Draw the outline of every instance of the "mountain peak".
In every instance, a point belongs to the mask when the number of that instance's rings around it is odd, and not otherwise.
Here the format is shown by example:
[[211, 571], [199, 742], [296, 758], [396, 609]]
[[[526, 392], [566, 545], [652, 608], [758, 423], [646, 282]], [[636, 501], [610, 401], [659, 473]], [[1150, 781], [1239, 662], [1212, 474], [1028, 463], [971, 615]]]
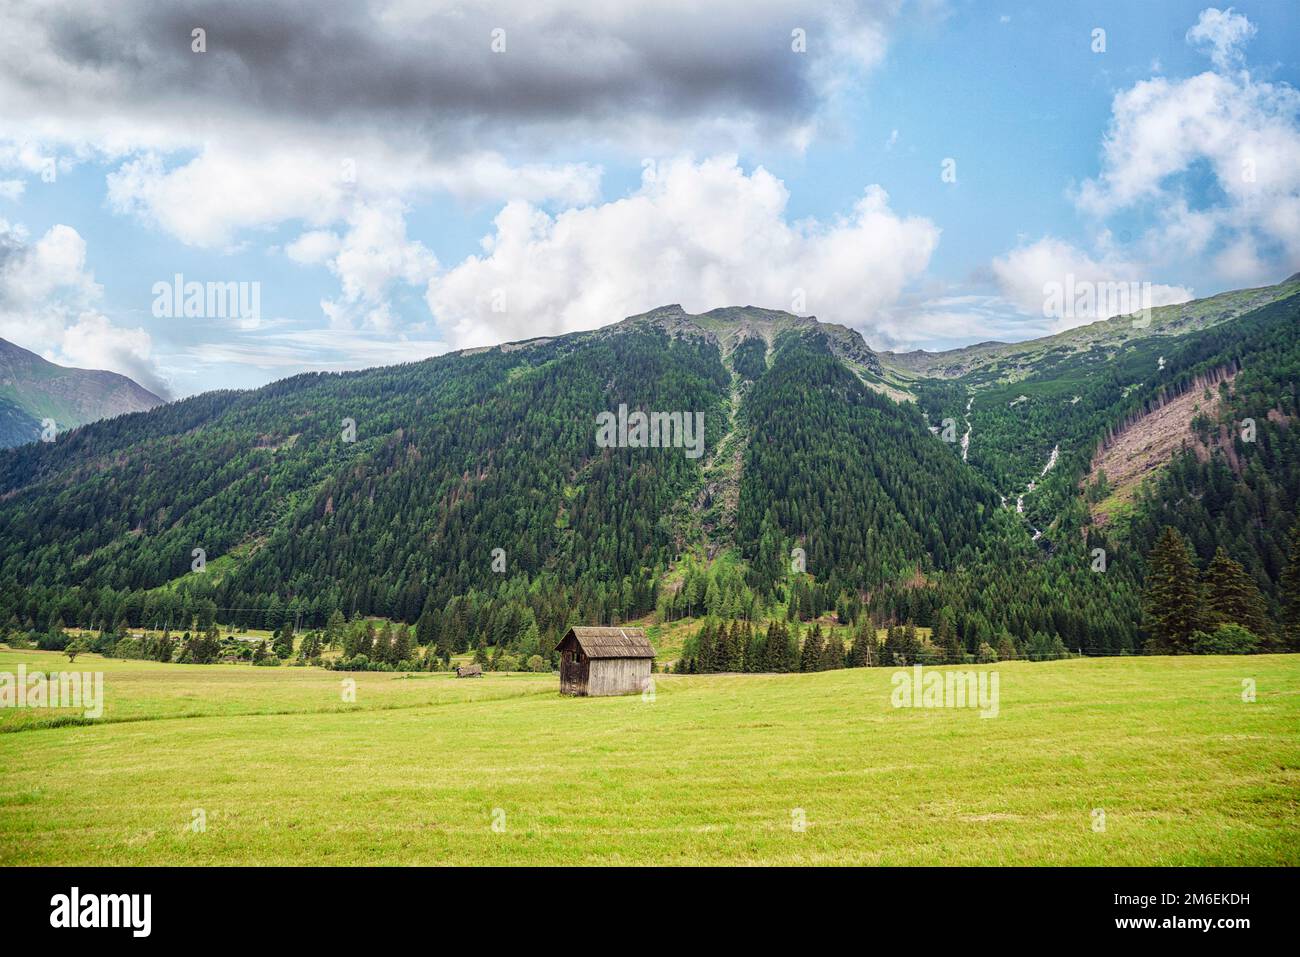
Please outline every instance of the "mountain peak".
[[701, 336], [716, 342], [724, 355], [728, 355], [744, 340], [761, 337], [771, 349], [779, 335], [788, 332], [816, 332], [824, 336], [832, 352], [840, 358], [878, 374], [881, 370], [879, 360], [858, 331], [847, 326], [819, 321], [815, 316], [802, 316], [789, 312], [750, 305], [720, 307], [698, 314], [688, 314], [680, 304], [668, 304], [625, 319], [617, 326], [651, 324], [672, 334]]
[[8, 340], [0, 339], [0, 410], [6, 412], [0, 430], [0, 448], [37, 440], [41, 432], [40, 422], [52, 419], [59, 432], [100, 419], [150, 409], [165, 401], [126, 376], [114, 372], [60, 366]]

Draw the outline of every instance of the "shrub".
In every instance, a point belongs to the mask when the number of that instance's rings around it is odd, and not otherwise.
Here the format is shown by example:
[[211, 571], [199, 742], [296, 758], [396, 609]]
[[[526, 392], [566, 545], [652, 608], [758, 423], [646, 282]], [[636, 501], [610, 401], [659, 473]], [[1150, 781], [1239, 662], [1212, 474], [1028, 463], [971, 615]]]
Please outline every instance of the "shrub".
[[981, 642], [976, 657], [977, 663], [994, 663], [998, 662], [999, 658], [998, 654], [988, 642]]
[[1193, 632], [1191, 638], [1193, 652], [1199, 654], [1250, 654], [1259, 651], [1260, 639], [1246, 628], [1234, 623], [1224, 623], [1209, 634], [1202, 631]]
[[527, 660], [527, 667], [529, 671], [536, 672], [544, 672], [550, 670], [543, 658], [539, 655], [534, 654]]
[[67, 634], [61, 630], [53, 630], [49, 632], [41, 635], [37, 641], [38, 650], [53, 651], [63, 651], [66, 647], [69, 640]]

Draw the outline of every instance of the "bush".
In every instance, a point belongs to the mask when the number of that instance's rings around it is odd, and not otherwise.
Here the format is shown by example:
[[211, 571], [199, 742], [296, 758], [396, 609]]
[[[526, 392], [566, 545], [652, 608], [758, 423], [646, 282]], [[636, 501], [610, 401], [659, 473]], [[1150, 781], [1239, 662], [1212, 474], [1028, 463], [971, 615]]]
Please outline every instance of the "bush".
[[281, 665], [281, 660], [273, 655], [269, 655], [259, 660], [256, 660], [252, 663], [256, 666], [265, 667], [276, 667]]
[[53, 630], [49, 632], [41, 635], [37, 641], [38, 650], [53, 651], [63, 651], [67, 646], [69, 639], [66, 633], [60, 630]]
[[539, 655], [534, 654], [527, 660], [527, 667], [529, 671], [536, 672], [544, 672], [550, 670], [544, 659]]
[[1247, 629], [1235, 623], [1226, 623], [1221, 625], [1211, 633], [1200, 631], [1193, 632], [1191, 639], [1193, 651], [1198, 654], [1251, 654], [1257, 652], [1261, 643], [1259, 638]]
[[495, 663], [494, 670], [502, 672], [516, 672], [521, 670], [519, 661], [515, 656], [506, 654], [500, 657]]
[[998, 655], [991, 645], [986, 642], [982, 642], [979, 647], [976, 657], [977, 663], [996, 663], [999, 659]]
[[124, 637], [117, 641], [112, 650], [112, 656], [121, 659], [142, 659], [144, 655], [143, 645], [140, 639], [132, 637]]

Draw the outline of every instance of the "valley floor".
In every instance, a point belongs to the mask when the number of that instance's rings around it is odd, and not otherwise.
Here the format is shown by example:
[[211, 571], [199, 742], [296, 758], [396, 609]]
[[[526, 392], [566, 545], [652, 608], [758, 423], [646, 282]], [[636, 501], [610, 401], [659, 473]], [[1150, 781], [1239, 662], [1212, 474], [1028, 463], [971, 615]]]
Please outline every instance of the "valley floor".
[[[1000, 675], [999, 716], [985, 719], [974, 709], [895, 709], [891, 703], [893, 669], [854, 669], [803, 675], [657, 676], [653, 697], [562, 699], [554, 676], [496, 675], [461, 681], [444, 674], [347, 674], [305, 668], [171, 665], [81, 656], [72, 669], [104, 672], [106, 708], [99, 722], [51, 727], [51, 711], [0, 708], [0, 861], [4, 864], [1165, 864], [1300, 864], [1300, 656], [1089, 659], [979, 666]], [[0, 672], [70, 670], [65, 656], [0, 650]], [[340, 681], [356, 680], [355, 704], [342, 701]], [[1255, 701], [1242, 701], [1244, 680], [1254, 680]]]

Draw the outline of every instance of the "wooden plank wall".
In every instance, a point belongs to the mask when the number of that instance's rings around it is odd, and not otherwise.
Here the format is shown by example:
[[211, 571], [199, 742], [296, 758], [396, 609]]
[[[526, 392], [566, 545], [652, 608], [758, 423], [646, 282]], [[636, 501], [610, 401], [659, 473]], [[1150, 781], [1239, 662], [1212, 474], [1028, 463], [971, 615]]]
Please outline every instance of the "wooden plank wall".
[[643, 689], [645, 680], [652, 674], [652, 659], [593, 659], [589, 662], [590, 670], [587, 694], [591, 696], [599, 696], [640, 693]]

